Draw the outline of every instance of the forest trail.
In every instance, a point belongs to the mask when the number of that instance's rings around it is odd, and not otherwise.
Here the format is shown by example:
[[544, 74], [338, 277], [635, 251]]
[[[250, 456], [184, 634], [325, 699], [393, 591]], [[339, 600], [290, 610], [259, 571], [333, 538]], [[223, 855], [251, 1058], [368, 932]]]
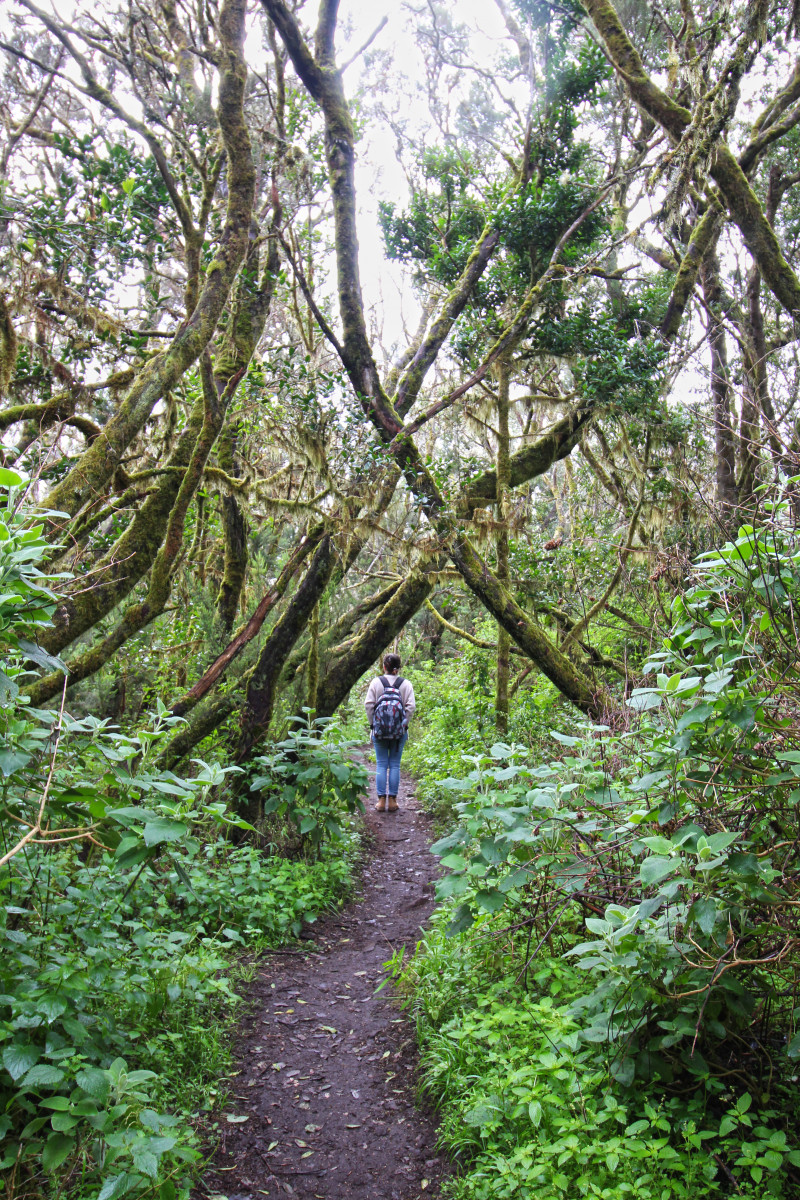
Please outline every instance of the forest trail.
[[221, 1140], [196, 1194], [199, 1200], [215, 1197], [239, 1200], [292, 1196], [305, 1200], [424, 1200], [436, 1197], [449, 1164], [435, 1149], [436, 1124], [414, 1104], [415, 1046], [413, 1024], [393, 1005], [389, 987], [374, 993], [386, 976], [383, 964], [402, 946], [412, 949], [434, 907], [433, 883], [437, 865], [429, 852], [431, 824], [417, 806], [413, 779], [402, 780], [397, 814], [376, 814], [373, 773], [365, 820], [367, 840], [359, 896], [341, 912], [313, 926], [314, 940], [307, 952], [295, 950], [272, 954], [247, 991], [248, 1015], [238, 1034], [237, 1070], [225, 1112], [219, 1115]]

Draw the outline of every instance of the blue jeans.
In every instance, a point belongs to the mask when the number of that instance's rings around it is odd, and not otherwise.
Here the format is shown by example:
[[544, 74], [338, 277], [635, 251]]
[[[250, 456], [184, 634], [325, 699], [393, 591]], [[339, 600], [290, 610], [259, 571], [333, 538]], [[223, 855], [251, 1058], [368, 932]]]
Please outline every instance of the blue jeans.
[[407, 731], [402, 738], [395, 742], [386, 742], [375, 739], [373, 744], [376, 758], [376, 791], [378, 796], [388, 795], [397, 796], [399, 787], [401, 757], [408, 737]]

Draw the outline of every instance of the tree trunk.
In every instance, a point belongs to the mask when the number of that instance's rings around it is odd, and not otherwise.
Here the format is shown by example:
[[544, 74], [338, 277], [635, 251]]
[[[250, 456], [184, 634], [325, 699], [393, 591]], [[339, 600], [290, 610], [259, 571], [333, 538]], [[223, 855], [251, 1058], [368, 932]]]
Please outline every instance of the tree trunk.
[[[221, 632], [224, 637], [229, 637], [235, 623], [246, 575], [248, 558], [247, 525], [236, 497], [224, 493], [221, 497], [221, 510], [225, 547], [223, 574], [216, 603]], [[231, 429], [220, 441], [217, 456], [220, 468], [234, 478], [238, 478], [241, 472], [235, 445], [237, 438], [237, 429]]]
[[310, 626], [310, 642], [307, 661], [307, 690], [306, 705], [313, 714], [316, 710], [319, 678], [319, 601], [312, 611]]
[[433, 589], [433, 584], [426, 570], [436, 569], [435, 565], [427, 564], [414, 569], [370, 622], [365, 624], [346, 652], [341, 655], [320, 681], [317, 698], [317, 715], [321, 717], [331, 716], [361, 677], [418, 611]]
[[284, 666], [297, 641], [307, 626], [314, 608], [322, 596], [330, 580], [337, 562], [337, 557], [331, 533], [326, 533], [319, 545], [303, 579], [267, 638], [254, 668], [249, 676], [235, 760], [241, 762], [247, 758], [256, 744], [266, 736], [272, 718], [277, 687]]
[[[497, 534], [496, 538], [497, 578], [505, 588], [509, 585], [509, 499], [510, 453], [509, 412], [510, 369], [507, 358], [503, 356], [498, 363], [498, 385], [497, 408], [498, 436], [496, 466], [496, 502]], [[495, 710], [495, 724], [498, 734], [506, 735], [508, 731], [509, 703], [509, 676], [511, 640], [507, 631], [498, 625]]]
[[721, 291], [719, 275], [719, 262], [714, 249], [710, 248], [706, 253], [700, 273], [707, 310], [707, 324], [711, 363], [711, 391], [714, 419], [716, 459], [716, 504], [723, 522], [732, 516], [738, 504], [734, 437], [731, 419], [731, 396], [725, 331], [721, 318]]

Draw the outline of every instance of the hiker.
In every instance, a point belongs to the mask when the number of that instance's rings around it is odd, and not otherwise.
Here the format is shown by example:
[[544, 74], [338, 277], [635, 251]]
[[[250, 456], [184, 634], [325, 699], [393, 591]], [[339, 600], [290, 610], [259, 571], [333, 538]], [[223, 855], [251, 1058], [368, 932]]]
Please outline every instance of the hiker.
[[399, 788], [400, 764], [404, 746], [408, 736], [408, 724], [416, 708], [413, 688], [410, 682], [399, 675], [401, 660], [396, 653], [388, 653], [383, 658], [384, 675], [373, 680], [368, 690], [365, 705], [376, 756], [376, 786], [377, 796], [376, 811], [392, 813], [398, 811], [397, 796]]

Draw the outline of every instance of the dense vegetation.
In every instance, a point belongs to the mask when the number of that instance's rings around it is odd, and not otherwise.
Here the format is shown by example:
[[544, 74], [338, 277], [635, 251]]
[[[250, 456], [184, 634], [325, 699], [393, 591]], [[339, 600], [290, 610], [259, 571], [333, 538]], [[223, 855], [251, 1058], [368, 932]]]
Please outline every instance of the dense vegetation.
[[800, 1195], [797, 873], [798, 540], [798, 11], [784, 0], [631, 6], [599, 0], [496, 0], [472, 22], [448, 0], [396, 11], [372, 29], [359, 6], [235, 0], [76, 0], [71, 15], [15, 0], [0, 12], [0, 262], [0, 937], [0, 1169], [8, 1198], [183, 1197], [200, 1162], [198, 1112], [224, 1103], [225, 1033], [250, 956], [293, 937], [348, 890], [363, 789], [361, 683], [387, 647], [399, 648], [417, 689], [420, 720], [407, 755], [441, 827], [440, 909], [425, 945], [395, 973], [419, 1024], [426, 1087], [442, 1109], [442, 1137], [463, 1165], [453, 1196]]
[[[743, 526], [736, 539], [696, 560], [689, 586], [673, 600], [674, 626], [645, 667], [647, 685], [632, 690], [628, 728], [572, 725], [570, 734], [543, 726], [513, 745], [457, 739], [475, 685], [453, 689], [450, 707], [435, 708], [417, 754], [431, 796], [456, 818], [455, 828], [435, 846], [448, 872], [437, 887], [445, 906], [438, 926], [411, 965], [396, 964], [418, 1014], [427, 1085], [445, 1106], [444, 1138], [472, 1161], [458, 1195], [469, 1196], [656, 1195], [797, 1194], [797, 1060], [796, 817], [800, 755], [796, 721], [798, 557], [793, 521], [786, 502], [771, 505], [759, 527]], [[462, 778], [436, 776], [434, 748], [445, 730], [448, 746], [473, 768]], [[553, 702], [545, 700], [539, 716], [554, 719]]]

